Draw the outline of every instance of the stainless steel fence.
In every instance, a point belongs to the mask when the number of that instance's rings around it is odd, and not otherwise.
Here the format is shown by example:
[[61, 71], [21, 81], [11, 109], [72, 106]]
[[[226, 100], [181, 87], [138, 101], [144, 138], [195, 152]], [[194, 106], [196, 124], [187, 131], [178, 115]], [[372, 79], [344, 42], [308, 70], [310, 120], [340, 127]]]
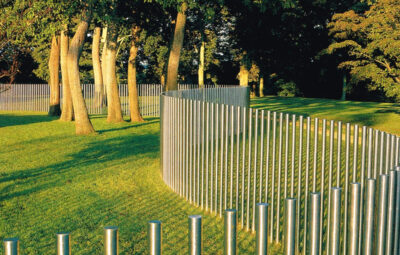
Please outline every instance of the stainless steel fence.
[[343, 122], [249, 108], [248, 101], [249, 92], [245, 87], [214, 89], [199, 89], [165, 92], [161, 97], [161, 159], [163, 179], [170, 188], [193, 204], [222, 217], [222, 212], [229, 208], [236, 208], [241, 227], [253, 232], [257, 229], [257, 203], [269, 203], [268, 225], [268, 242], [282, 243], [286, 254], [399, 254], [400, 218], [400, 182], [399, 155], [400, 137], [376, 130]]
[[[50, 88], [48, 84], [0, 84], [0, 110], [9, 111], [25, 111], [46, 112], [49, 110], [50, 96]], [[159, 97], [163, 87], [159, 84], [138, 84], [139, 105], [142, 116], [159, 116], [160, 102]], [[100, 102], [100, 96], [95, 94], [95, 88], [94, 84], [82, 84], [82, 90], [83, 94], [89, 114], [101, 114], [106, 113], [106, 106]], [[122, 110], [124, 115], [129, 115], [129, 97], [127, 84], [119, 84], [119, 92]], [[198, 85], [192, 84], [180, 84], [179, 89], [185, 90], [194, 88], [198, 88]], [[218, 87], [226, 87], [233, 86], [235, 85], [218, 85]], [[207, 88], [215, 87], [217, 85], [206, 85]], [[62, 105], [62, 90], [60, 87], [61, 99], [61, 107]]]

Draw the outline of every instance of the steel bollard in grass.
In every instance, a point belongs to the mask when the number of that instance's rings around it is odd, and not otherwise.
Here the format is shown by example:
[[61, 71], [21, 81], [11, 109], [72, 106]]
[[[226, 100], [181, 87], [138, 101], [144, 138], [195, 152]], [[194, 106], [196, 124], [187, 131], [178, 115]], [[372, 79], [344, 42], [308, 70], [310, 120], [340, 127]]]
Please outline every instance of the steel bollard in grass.
[[258, 203], [256, 209], [256, 254], [259, 255], [266, 255], [268, 252], [268, 210], [269, 204], [267, 203]]
[[285, 227], [284, 254], [287, 255], [294, 255], [295, 253], [295, 247], [296, 225], [296, 204], [297, 200], [294, 198], [286, 198], [285, 209]]
[[118, 241], [119, 241], [118, 227], [114, 226], [109, 226], [104, 228], [104, 247], [105, 255], [118, 255], [119, 253]]
[[4, 254], [7, 255], [19, 255], [19, 239], [17, 238], [6, 238], [8, 239], [4, 239]]
[[234, 209], [226, 209], [225, 212], [224, 226], [225, 228], [224, 249], [224, 254], [227, 255], [234, 255], [238, 252], [236, 252], [237, 248], [237, 211]]
[[69, 255], [71, 254], [70, 243], [70, 234], [66, 232], [56, 233], [57, 241], [57, 255]]
[[161, 221], [155, 220], [151, 221], [149, 221], [148, 226], [148, 231], [149, 247], [150, 255], [160, 255], [162, 254], [162, 250], [161, 246], [162, 242], [162, 238], [161, 233], [162, 235]]
[[189, 254], [192, 255], [198, 255], [202, 254], [202, 217], [199, 215], [191, 215], [193, 216], [189, 216], [188, 223], [189, 221]]

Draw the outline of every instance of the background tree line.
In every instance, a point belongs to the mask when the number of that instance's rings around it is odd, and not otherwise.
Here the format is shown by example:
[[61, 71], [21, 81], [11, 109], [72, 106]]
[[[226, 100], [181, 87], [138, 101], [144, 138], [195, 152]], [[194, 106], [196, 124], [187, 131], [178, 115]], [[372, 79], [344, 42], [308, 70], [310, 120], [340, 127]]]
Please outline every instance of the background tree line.
[[[400, 96], [400, 49], [399, 45], [400, 3], [395, 0], [365, 1], [361, 0], [340, 0], [336, 1], [316, 0], [229, 0], [163, 0], [133, 1], [113, 0], [49, 0], [3, 0], [1, 4], [0, 23], [0, 81], [8, 83], [30, 83], [48, 81], [53, 88], [51, 114], [61, 114], [61, 120], [69, 121], [75, 118], [77, 125], [77, 133], [88, 133], [93, 132], [80, 91], [80, 83], [95, 83], [99, 104], [108, 104], [108, 121], [113, 122], [123, 121], [118, 93], [118, 83], [129, 83], [131, 121], [141, 121], [138, 105], [136, 83], [161, 83], [168, 89], [175, 89], [178, 83], [226, 83], [252, 86], [254, 95], [274, 94], [285, 96], [297, 96], [375, 100], [397, 101]], [[61, 112], [57, 96], [57, 87], [60, 82], [64, 85], [64, 106]]]

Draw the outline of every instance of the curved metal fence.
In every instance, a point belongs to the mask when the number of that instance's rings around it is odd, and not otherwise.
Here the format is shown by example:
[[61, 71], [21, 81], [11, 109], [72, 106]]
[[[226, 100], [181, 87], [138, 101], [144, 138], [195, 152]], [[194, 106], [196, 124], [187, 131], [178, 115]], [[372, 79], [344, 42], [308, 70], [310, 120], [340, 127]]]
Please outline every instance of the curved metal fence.
[[[46, 112], [49, 110], [50, 100], [50, 88], [48, 84], [0, 84], [0, 110], [9, 111], [23, 111]], [[149, 116], [158, 117], [160, 106], [159, 104], [160, 100], [159, 98], [162, 91], [162, 84], [138, 84], [137, 86], [139, 98], [139, 105], [142, 116]], [[106, 106], [97, 93], [95, 93], [95, 84], [82, 84], [81, 86], [83, 94], [89, 114], [102, 114], [107, 112]], [[118, 85], [122, 111], [124, 115], [129, 115], [129, 101], [128, 84], [122, 84]], [[198, 85], [194, 84], [179, 84], [179, 89], [182, 90], [198, 88]], [[204, 85], [208, 88], [219, 87], [229, 87], [235, 85]], [[63, 99], [61, 84], [60, 86], [61, 108], [62, 106], [62, 97]]]
[[225, 209], [237, 209], [240, 226], [254, 233], [258, 227], [257, 203], [269, 203], [268, 219], [265, 223], [268, 227], [268, 241], [283, 245], [286, 254], [399, 254], [400, 228], [400, 180], [399, 155], [400, 137], [370, 128], [342, 122], [286, 113], [249, 108], [249, 89], [241, 87], [229, 88], [199, 89], [164, 92], [161, 97], [161, 159], [163, 179], [168, 186], [191, 203], [222, 217]]

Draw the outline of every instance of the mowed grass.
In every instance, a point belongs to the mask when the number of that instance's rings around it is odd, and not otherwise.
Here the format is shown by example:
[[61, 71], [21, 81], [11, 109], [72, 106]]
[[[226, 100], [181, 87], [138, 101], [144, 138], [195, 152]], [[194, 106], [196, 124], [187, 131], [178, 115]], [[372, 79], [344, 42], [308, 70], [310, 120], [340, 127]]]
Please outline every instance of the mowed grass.
[[262, 98], [253, 98], [251, 101], [251, 107], [274, 111], [299, 114], [312, 117], [325, 118], [331, 120], [339, 120], [343, 122], [348, 122], [355, 124], [363, 125], [393, 134], [400, 135], [400, 104], [392, 103], [361, 102], [359, 101], [341, 101], [337, 100], [313, 98], [287, 97], [266, 96]]
[[[163, 222], [163, 254], [187, 254], [188, 244], [188, 215], [199, 214], [203, 215], [203, 242], [204, 254], [223, 254], [223, 219], [205, 213], [176, 194], [165, 185], [160, 175], [159, 132], [159, 120], [154, 118], [142, 123], [107, 124], [104, 116], [92, 116], [92, 122], [99, 134], [88, 136], [75, 136], [73, 123], [64, 123], [46, 115], [29, 112], [0, 112], [0, 238], [17, 237], [21, 240], [21, 254], [55, 254], [55, 233], [65, 231], [72, 233], [72, 254], [103, 254], [103, 227], [111, 225], [120, 226], [120, 254], [147, 254], [147, 221], [157, 219]], [[255, 236], [240, 230], [238, 234], [238, 246], [241, 254], [254, 254], [255, 244]]]

